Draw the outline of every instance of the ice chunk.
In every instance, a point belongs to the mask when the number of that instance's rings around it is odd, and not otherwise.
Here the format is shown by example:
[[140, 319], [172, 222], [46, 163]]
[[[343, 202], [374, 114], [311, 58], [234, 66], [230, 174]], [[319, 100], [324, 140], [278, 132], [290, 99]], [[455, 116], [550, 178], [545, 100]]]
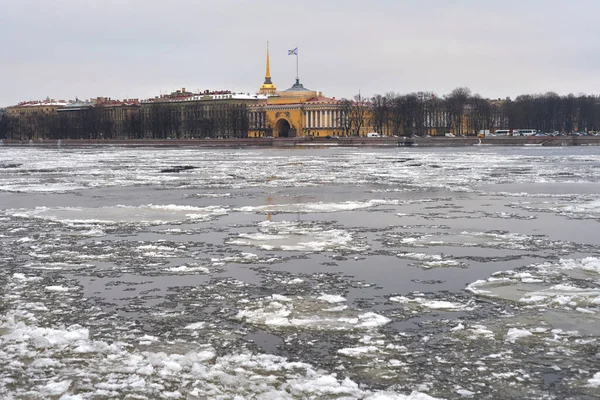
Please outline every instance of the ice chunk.
[[322, 295], [318, 297], [318, 299], [323, 300], [330, 303], [334, 303], [345, 302], [346, 300], [347, 299], [342, 296], [338, 295], [322, 294]]
[[510, 328], [506, 336], [506, 337], [505, 341], [509, 342], [514, 343], [519, 339], [527, 337], [532, 336], [532, 334], [529, 330], [523, 329], [514, 328]]

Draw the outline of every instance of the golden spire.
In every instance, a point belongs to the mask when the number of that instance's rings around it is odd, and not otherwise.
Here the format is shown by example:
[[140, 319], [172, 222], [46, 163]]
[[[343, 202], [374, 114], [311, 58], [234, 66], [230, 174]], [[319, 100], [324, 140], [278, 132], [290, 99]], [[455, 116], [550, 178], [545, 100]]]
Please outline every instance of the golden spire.
[[267, 44], [266, 61], [266, 73], [265, 78], [266, 80], [271, 78], [270, 74], [270, 70], [269, 51], [269, 43], [267, 40]]
[[269, 44], [267, 41], [266, 64], [266, 69], [265, 80], [259, 91], [260, 94], [269, 95], [275, 95], [277, 91], [276, 87], [271, 80], [270, 69], [269, 48]]

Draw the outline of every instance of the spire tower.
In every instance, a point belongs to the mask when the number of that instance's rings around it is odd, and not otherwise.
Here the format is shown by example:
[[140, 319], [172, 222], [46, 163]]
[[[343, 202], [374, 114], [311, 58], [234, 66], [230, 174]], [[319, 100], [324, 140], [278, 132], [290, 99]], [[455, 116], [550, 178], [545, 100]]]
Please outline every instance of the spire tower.
[[267, 41], [266, 63], [266, 66], [265, 83], [267, 83], [271, 84], [270, 66], [269, 51], [269, 45]]
[[267, 43], [266, 60], [266, 67], [265, 80], [259, 91], [259, 94], [270, 95], [275, 95], [277, 91], [276, 86], [272, 83], [271, 79], [270, 70], [269, 47], [268, 41]]

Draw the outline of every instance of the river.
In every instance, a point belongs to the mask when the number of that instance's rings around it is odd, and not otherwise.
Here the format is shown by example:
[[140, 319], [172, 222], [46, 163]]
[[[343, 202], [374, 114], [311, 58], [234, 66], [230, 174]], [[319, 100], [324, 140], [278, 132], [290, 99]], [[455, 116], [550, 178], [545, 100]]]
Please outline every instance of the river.
[[305, 399], [494, 399], [555, 398], [590, 399], [600, 397], [599, 335], [600, 331], [600, 156], [595, 147], [511, 147], [477, 146], [465, 148], [263, 148], [235, 149], [183, 148], [141, 149], [116, 147], [64, 149], [0, 147], [0, 397], [10, 399]]

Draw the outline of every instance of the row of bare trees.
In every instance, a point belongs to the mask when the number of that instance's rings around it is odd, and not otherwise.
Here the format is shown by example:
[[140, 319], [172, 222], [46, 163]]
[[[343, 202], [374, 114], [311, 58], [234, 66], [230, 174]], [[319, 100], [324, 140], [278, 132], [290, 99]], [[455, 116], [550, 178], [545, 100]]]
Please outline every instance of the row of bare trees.
[[39, 112], [31, 112], [17, 116], [0, 115], [0, 138], [20, 140], [39, 139], [99, 139], [132, 138], [141, 137], [141, 123], [139, 114], [130, 114], [119, 120], [115, 120], [111, 115], [108, 110], [100, 108], [89, 108], [84, 110], [64, 112], [51, 114]]
[[391, 135], [438, 135], [450, 132], [457, 134], [475, 134], [482, 130], [530, 128], [546, 132], [600, 131], [600, 96], [574, 95], [561, 96], [551, 92], [539, 95], [522, 95], [513, 100], [495, 100], [485, 99], [466, 88], [457, 88], [443, 97], [431, 92], [424, 92], [401, 94], [391, 92], [384, 95], [376, 95], [369, 100], [357, 94], [353, 100], [342, 100], [342, 117], [340, 122], [345, 132], [351, 135], [358, 135], [364, 127], [371, 126], [375, 131]]
[[10, 120], [7, 113], [5, 109], [0, 109], [0, 139], [8, 137], [8, 135], [10, 131]]
[[345, 132], [351, 135], [359, 135], [368, 126], [381, 133], [398, 136], [415, 134], [419, 135], [430, 134], [440, 134], [453, 131], [461, 134], [465, 129], [466, 115], [465, 110], [471, 107], [476, 108], [478, 115], [476, 123], [481, 129], [493, 127], [502, 110], [493, 110], [493, 103], [484, 100], [477, 96], [472, 96], [469, 88], [457, 88], [447, 96], [441, 97], [431, 92], [424, 92], [401, 94], [391, 92], [384, 95], [376, 95], [370, 99], [365, 98], [360, 95], [355, 96], [353, 100], [342, 99], [342, 113], [341, 124]]
[[517, 97], [514, 101], [507, 103], [507, 114], [510, 124], [509, 128], [530, 127], [546, 132], [557, 132], [591, 131], [596, 132], [600, 131], [600, 97], [582, 94], [577, 96], [570, 94], [564, 97], [552, 92], [539, 95], [524, 95]]
[[142, 110], [142, 130], [145, 138], [202, 138], [206, 137], [221, 138], [243, 138], [248, 137], [249, 121], [247, 105], [243, 103], [226, 103], [222, 104], [194, 102], [186, 103], [175, 103], [163, 102], [149, 105]]
[[239, 138], [248, 137], [249, 125], [247, 105], [242, 103], [212, 104], [204, 104], [197, 102], [159, 102], [134, 108], [120, 109], [97, 107], [88, 107], [70, 110], [63, 109], [53, 114], [38, 112], [31, 112], [17, 116], [0, 115], [0, 138], [24, 140], [35, 139], [139, 139], [146, 138], [163, 139], [167, 138], [214, 137]]
[[[485, 99], [466, 88], [457, 88], [447, 95], [439, 96], [431, 92], [422, 92], [405, 94], [389, 93], [368, 98], [358, 95], [351, 100], [343, 99], [340, 103], [341, 116], [338, 123], [345, 135], [361, 135], [368, 129], [391, 135], [443, 135], [446, 131], [458, 134], [475, 134], [482, 130], [511, 129], [535, 129], [546, 132], [600, 131], [600, 96], [574, 95], [561, 96], [552, 92], [536, 95], [522, 95], [513, 100], [495, 100]], [[162, 138], [209, 137], [242, 138], [248, 137], [249, 125], [249, 112], [246, 104], [233, 102], [222, 103], [182, 102], [159, 102], [129, 109], [116, 118], [115, 109], [99, 107], [90, 107], [74, 110], [62, 110], [56, 114], [30, 113], [16, 117], [0, 112], [0, 138], [20, 139], [99, 138]]]

